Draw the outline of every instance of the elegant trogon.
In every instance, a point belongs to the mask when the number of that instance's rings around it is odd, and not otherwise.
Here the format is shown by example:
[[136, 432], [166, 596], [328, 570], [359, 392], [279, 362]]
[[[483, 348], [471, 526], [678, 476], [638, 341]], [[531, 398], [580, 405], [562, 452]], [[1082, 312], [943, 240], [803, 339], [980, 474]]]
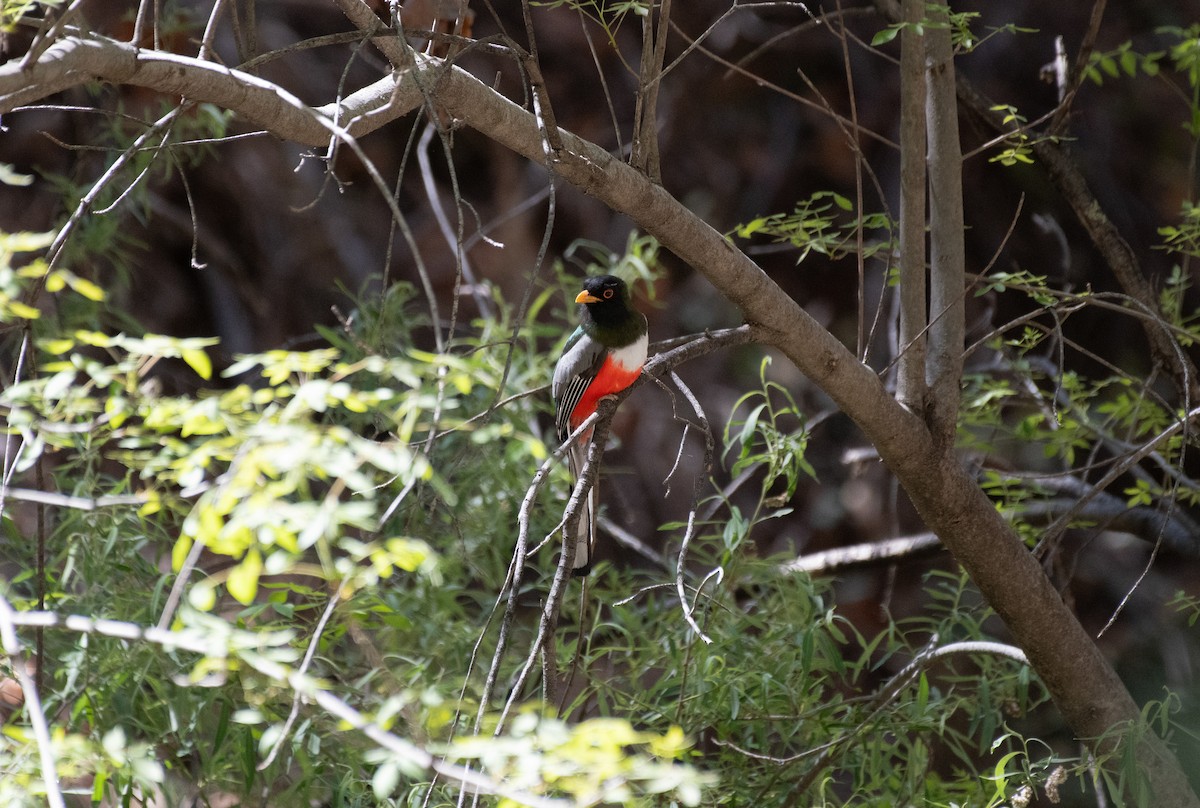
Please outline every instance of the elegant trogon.
[[[612, 275], [589, 277], [575, 299], [579, 306], [580, 325], [567, 341], [554, 372], [552, 391], [556, 409], [556, 426], [559, 442], [565, 441], [576, 428], [594, 412], [600, 399], [622, 391], [638, 378], [647, 355], [647, 324], [644, 315], [630, 307], [630, 292], [622, 280]], [[574, 574], [585, 575], [590, 571], [595, 543], [598, 485], [594, 483], [585, 502], [575, 538]], [[572, 477], [577, 478], [583, 467], [592, 433], [590, 429], [569, 448], [568, 459]]]

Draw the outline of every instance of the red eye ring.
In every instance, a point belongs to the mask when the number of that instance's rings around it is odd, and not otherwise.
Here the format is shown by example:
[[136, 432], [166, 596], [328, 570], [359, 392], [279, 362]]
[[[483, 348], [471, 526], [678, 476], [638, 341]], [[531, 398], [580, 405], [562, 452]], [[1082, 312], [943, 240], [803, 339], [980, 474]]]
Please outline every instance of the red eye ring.
[[611, 289], [607, 289], [602, 292], [604, 299], [611, 299], [615, 291]]

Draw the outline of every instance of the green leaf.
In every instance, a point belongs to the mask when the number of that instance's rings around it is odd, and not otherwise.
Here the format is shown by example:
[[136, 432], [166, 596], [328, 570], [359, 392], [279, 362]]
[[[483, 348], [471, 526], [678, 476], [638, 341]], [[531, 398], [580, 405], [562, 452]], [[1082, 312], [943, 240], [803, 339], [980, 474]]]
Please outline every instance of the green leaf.
[[768, 219], [760, 217], [738, 227], [736, 231], [738, 236], [742, 238], [748, 238], [761, 229], [766, 225]]
[[229, 571], [226, 587], [232, 597], [244, 605], [248, 605], [254, 600], [263, 566], [262, 557], [257, 548], [251, 548], [241, 563]]
[[46, 232], [34, 232], [23, 231], [0, 235], [0, 249], [14, 253], [35, 252], [46, 248], [53, 242], [56, 234], [52, 231]]
[[401, 771], [395, 763], [388, 761], [378, 767], [372, 778], [372, 790], [377, 800], [386, 800], [393, 792], [399, 783]]
[[206, 381], [211, 379], [213, 368], [211, 360], [207, 352], [202, 349], [196, 348], [184, 348], [181, 353], [182, 358], [192, 369], [201, 378]]
[[11, 164], [5, 163], [0, 163], [0, 183], [17, 187], [25, 187], [32, 184], [34, 177], [30, 175], [21, 174], [14, 170]]
[[75, 276], [69, 276], [68, 282], [72, 289], [82, 296], [94, 302], [102, 302], [105, 298], [105, 293], [103, 289], [91, 281], [86, 279]]
[[39, 344], [43, 351], [52, 355], [59, 356], [71, 350], [75, 344], [74, 340], [67, 338], [61, 338], [59, 339], [48, 339], [40, 341]]
[[1124, 50], [1120, 56], [1120, 63], [1121, 67], [1129, 77], [1136, 75], [1138, 63], [1138, 59], [1137, 54], [1130, 50]]
[[19, 318], [31, 320], [38, 319], [42, 313], [38, 309], [16, 300], [10, 300], [2, 303], [2, 310]]
[[888, 43], [894, 40], [900, 32], [900, 26], [890, 26], [878, 32], [873, 37], [870, 43], [872, 47], [877, 47]]
[[204, 582], [192, 588], [188, 594], [188, 599], [191, 606], [201, 612], [209, 612], [216, 606], [216, 595], [214, 587], [206, 582]]
[[172, 555], [172, 571], [179, 572], [182, 568], [184, 563], [193, 545], [192, 539], [185, 534], [180, 536], [173, 546]]

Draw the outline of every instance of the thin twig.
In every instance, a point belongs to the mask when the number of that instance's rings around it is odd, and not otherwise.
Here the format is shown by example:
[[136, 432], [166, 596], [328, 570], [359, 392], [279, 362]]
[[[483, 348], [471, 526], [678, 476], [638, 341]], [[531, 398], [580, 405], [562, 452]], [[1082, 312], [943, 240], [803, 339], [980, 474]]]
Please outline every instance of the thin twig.
[[65, 808], [65, 803], [58, 783], [57, 764], [47, 721], [43, 709], [38, 689], [33, 679], [29, 674], [23, 646], [16, 633], [17, 614], [5, 596], [0, 595], [0, 642], [6, 655], [12, 660], [12, 671], [22, 690], [26, 712], [29, 717], [38, 749], [47, 802], [53, 808]]
[[[305, 675], [319, 645], [321, 637], [328, 622], [341, 598], [341, 584], [339, 584], [330, 595], [327, 605], [316, 625], [300, 665], [297, 670], [298, 675]], [[301, 702], [301, 695], [298, 690], [294, 695], [292, 706], [284, 725], [270, 751], [267, 755], [256, 767], [256, 771], [263, 771], [271, 765], [289, 734], [299, 714]]]
[[681, 541], [675, 573], [676, 590], [685, 621], [705, 644], [711, 644], [712, 640], [695, 621], [686, 599], [683, 580], [688, 549], [695, 532], [697, 511], [704, 487], [713, 464], [714, 448], [714, 440], [709, 423], [697, 399], [673, 369], [670, 373], [672, 380], [688, 400], [701, 424], [705, 443], [704, 459], [701, 473], [697, 475], [694, 488], [693, 501], [689, 510], [685, 532]]
[[21, 70], [28, 70], [45, 51], [50, 45], [54, 43], [65, 27], [77, 13], [85, 0], [72, 0], [69, 6], [52, 20], [48, 16], [54, 13], [53, 6], [48, 6], [47, 12], [48, 18], [44, 21], [41, 28], [35, 36], [21, 62]]
[[852, 545], [807, 554], [780, 565], [777, 570], [785, 575], [801, 572], [812, 574], [829, 574], [849, 568], [874, 564], [882, 562], [893, 563], [899, 558], [909, 558], [923, 555], [943, 549], [940, 540], [933, 532]]
[[[500, 732], [511, 710], [519, 697], [540, 653], [548, 643], [554, 642], [563, 597], [573, 566], [577, 528], [583, 513], [582, 503], [594, 485], [612, 418], [617, 406], [615, 397], [600, 399], [585, 462], [569, 502], [562, 532], [562, 550], [552, 583], [544, 604], [537, 634], [497, 721], [496, 734]], [[570, 437], [564, 446], [570, 448]]]
[[56, 492], [33, 489], [13, 488], [5, 484], [3, 488], [3, 496], [14, 500], [37, 503], [57, 507], [86, 511], [93, 511], [101, 508], [125, 506], [140, 506], [146, 504], [149, 500], [148, 496], [139, 494], [102, 496], [94, 498], [89, 498], [62, 494]]
[[1053, 136], [1061, 136], [1065, 133], [1072, 103], [1085, 79], [1087, 64], [1095, 47], [1106, 5], [1106, 0], [1095, 0], [1087, 27], [1069, 75], [1067, 85], [1054, 112], [1054, 116], [1048, 127], [1049, 133]]
[[[506, 585], [508, 589], [508, 602], [501, 622], [497, 645], [480, 696], [480, 702], [475, 723], [476, 733], [480, 730], [497, 681], [501, 664], [507, 649], [509, 633], [515, 620], [518, 598], [528, 547], [529, 524], [534, 503], [551, 470], [562, 458], [574, 443], [592, 427], [600, 416], [598, 412], [588, 417], [539, 468], [527, 489], [518, 512], [518, 535]], [[576, 485], [576, 491], [590, 484], [591, 469], [586, 461]], [[581, 497], [573, 496], [567, 507], [568, 518], [578, 510], [582, 497], [588, 495], [585, 490]], [[564, 540], [564, 554], [574, 552], [574, 541]]]
[[[813, 101], [778, 84], [767, 80], [760, 75], [724, 58], [715, 52], [697, 44], [698, 40], [692, 38], [677, 27], [674, 29], [679, 33], [702, 54], [711, 60], [752, 81], [757, 87], [764, 88], [809, 108], [817, 110], [830, 116], [841, 125], [846, 126], [858, 136], [864, 136], [892, 149], [898, 150], [899, 146], [896, 142], [879, 133], [861, 126], [856, 127], [853, 121], [833, 111], [826, 105]], [[669, 72], [670, 66], [664, 72]]]

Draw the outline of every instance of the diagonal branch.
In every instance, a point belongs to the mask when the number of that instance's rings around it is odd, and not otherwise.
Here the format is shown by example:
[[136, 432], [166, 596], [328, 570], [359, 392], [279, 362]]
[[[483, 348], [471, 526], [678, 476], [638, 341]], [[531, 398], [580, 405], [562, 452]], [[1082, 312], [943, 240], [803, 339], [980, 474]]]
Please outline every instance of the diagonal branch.
[[[1097, 199], [1078, 164], [1073, 160], [1066, 146], [1052, 140], [1034, 137], [1031, 144], [1035, 157], [1069, 205], [1124, 291], [1148, 310], [1161, 315], [1158, 298], [1135, 253]], [[1175, 345], [1163, 328], [1143, 322], [1143, 328], [1155, 362], [1170, 372], [1185, 401], [1186, 407], [1200, 395], [1200, 381], [1195, 364], [1187, 357], [1180, 363]], [[1000, 134], [1007, 134], [1011, 129], [994, 109], [995, 104], [967, 80], [960, 75], [957, 79], [957, 99], [982, 123]]]

